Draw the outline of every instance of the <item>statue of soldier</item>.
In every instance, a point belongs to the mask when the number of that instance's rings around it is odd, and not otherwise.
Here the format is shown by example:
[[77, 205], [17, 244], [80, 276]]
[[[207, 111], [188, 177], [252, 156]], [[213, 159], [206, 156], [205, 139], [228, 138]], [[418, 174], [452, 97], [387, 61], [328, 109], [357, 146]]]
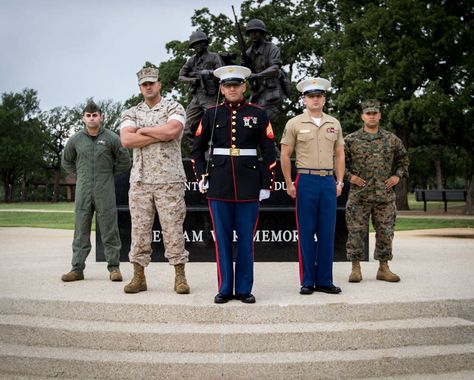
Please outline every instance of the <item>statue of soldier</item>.
[[287, 88], [281, 86], [286, 78], [284, 73], [281, 69], [282, 64], [280, 56], [280, 49], [274, 44], [266, 40], [267, 29], [263, 21], [256, 19], [252, 19], [247, 23], [245, 32], [252, 44], [246, 51], [244, 63], [252, 72], [249, 81], [251, 93], [251, 102], [258, 104], [264, 108], [267, 112], [269, 119], [273, 122], [279, 113], [283, 98], [287, 93]]
[[224, 65], [219, 54], [208, 51], [209, 40], [206, 34], [199, 29], [191, 34], [189, 41], [189, 47], [196, 52], [183, 66], [179, 73], [179, 80], [190, 84], [192, 99], [186, 110], [186, 122], [184, 132], [184, 139], [190, 148], [192, 148], [194, 136], [204, 111], [208, 108], [216, 105], [216, 99], [219, 88], [218, 82], [214, 80], [213, 71]]

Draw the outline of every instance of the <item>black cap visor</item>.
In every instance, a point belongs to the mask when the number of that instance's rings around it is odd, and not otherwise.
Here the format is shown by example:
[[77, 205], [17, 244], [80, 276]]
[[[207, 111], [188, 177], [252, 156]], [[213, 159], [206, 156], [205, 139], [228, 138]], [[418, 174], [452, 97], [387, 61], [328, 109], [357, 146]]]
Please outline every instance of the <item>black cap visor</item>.
[[242, 84], [246, 81], [244, 79], [240, 78], [227, 78], [220, 81], [221, 86], [222, 85], [238, 84]]

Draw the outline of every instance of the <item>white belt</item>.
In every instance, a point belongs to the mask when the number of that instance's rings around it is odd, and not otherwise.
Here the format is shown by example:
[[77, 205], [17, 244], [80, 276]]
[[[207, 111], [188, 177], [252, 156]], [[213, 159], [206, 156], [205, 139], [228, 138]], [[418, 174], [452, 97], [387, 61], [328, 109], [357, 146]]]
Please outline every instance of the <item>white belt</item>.
[[257, 150], [255, 149], [250, 149], [230, 148], [214, 148], [213, 150], [213, 154], [216, 155], [221, 155], [240, 156], [257, 156]]

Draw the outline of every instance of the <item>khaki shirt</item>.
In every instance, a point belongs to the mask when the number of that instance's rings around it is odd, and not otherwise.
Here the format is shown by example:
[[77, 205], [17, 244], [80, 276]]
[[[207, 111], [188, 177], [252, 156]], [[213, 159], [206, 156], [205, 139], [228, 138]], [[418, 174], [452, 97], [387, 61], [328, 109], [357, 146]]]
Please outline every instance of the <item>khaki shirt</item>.
[[[133, 164], [130, 177], [130, 182], [141, 182], [147, 184], [160, 184], [180, 182], [185, 182], [185, 174], [182, 162], [181, 151], [181, 137], [168, 142], [159, 142], [140, 148], [133, 148]], [[120, 128], [130, 127], [134, 128], [151, 127], [165, 124], [169, 121], [174, 119], [180, 121], [184, 126], [185, 120], [185, 112], [183, 107], [177, 102], [161, 98], [160, 102], [151, 109], [144, 101], [136, 106], [129, 109], [122, 114]]]
[[289, 120], [286, 125], [281, 141], [281, 144], [287, 145], [293, 148], [296, 154], [296, 167], [301, 168], [324, 169], [334, 169], [334, 147], [344, 145], [344, 141], [340, 124], [337, 119], [324, 113], [321, 119], [320, 127], [317, 126], [307, 111], [305, 112]]

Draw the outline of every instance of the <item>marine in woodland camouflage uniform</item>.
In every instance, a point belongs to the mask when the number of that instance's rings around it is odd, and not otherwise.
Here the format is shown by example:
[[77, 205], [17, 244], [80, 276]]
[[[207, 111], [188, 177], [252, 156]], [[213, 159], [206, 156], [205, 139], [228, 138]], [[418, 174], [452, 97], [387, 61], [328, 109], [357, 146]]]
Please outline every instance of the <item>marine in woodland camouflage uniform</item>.
[[394, 187], [402, 177], [408, 176], [408, 169], [409, 161], [407, 152], [401, 140], [392, 133], [383, 129], [378, 126], [381, 116], [378, 100], [367, 100], [363, 105], [362, 118], [365, 126], [345, 137], [345, 144], [346, 166], [345, 177], [351, 184], [348, 201], [346, 207], [346, 220], [349, 233], [346, 247], [348, 260], [358, 262], [362, 257], [370, 215], [376, 232], [376, 245], [374, 255], [375, 259], [385, 263], [392, 258], [392, 244], [396, 215], [396, 196]]
[[[161, 84], [158, 78], [158, 69], [147, 67], [137, 73], [140, 89], [146, 100], [124, 112], [121, 119], [121, 137], [123, 145], [133, 149], [133, 163], [130, 179], [129, 204], [132, 222], [131, 247], [129, 254], [130, 262], [139, 265], [135, 270], [143, 273], [143, 269], [150, 263], [152, 251], [152, 229], [156, 209], [161, 223], [166, 257], [171, 265], [184, 270], [184, 265], [188, 260], [188, 252], [184, 246], [183, 227], [186, 210], [184, 198], [184, 189], [185, 175], [181, 155], [181, 140], [185, 117], [185, 110], [179, 103], [162, 98], [160, 94]], [[124, 291], [133, 293], [147, 289], [143, 274], [143, 282], [131, 283]]]

